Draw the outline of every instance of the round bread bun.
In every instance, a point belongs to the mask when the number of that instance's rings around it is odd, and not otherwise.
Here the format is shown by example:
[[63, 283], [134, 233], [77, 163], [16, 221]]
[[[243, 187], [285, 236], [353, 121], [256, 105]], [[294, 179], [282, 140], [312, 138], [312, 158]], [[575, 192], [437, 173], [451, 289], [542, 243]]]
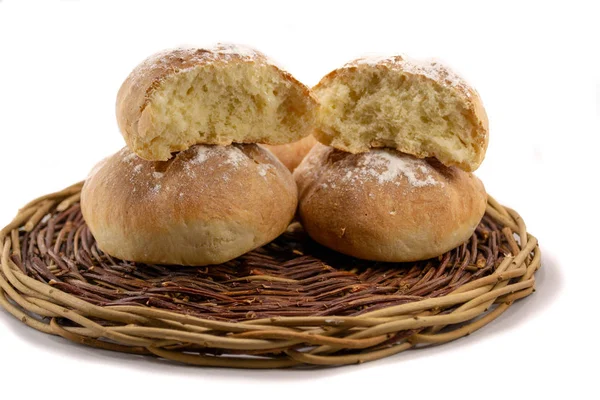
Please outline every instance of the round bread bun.
[[484, 159], [488, 143], [488, 119], [478, 93], [455, 73], [438, 61], [421, 61], [409, 59], [404, 56], [362, 58], [355, 60], [325, 76], [313, 89], [321, 105], [317, 121], [318, 128], [314, 134], [320, 142], [353, 153], [365, 152], [371, 148], [384, 147], [393, 148], [420, 158], [435, 157], [447, 166], [457, 166], [466, 171], [475, 171]]
[[268, 149], [292, 172], [297, 167], [312, 148], [317, 142], [314, 136], [310, 135], [300, 140], [292, 143], [280, 145], [263, 145]]
[[84, 218], [100, 249], [112, 256], [125, 260], [157, 264], [192, 265], [198, 266], [223, 263], [272, 241], [285, 230], [295, 214], [297, 203], [297, 189], [291, 174], [271, 153], [255, 144], [222, 146], [198, 145], [177, 154], [167, 162], [144, 161], [126, 147], [96, 166], [84, 184], [81, 196], [81, 207]]
[[154, 54], [135, 68], [122, 84], [117, 96], [116, 111], [118, 124], [128, 146], [141, 157], [148, 160], [168, 160], [173, 152], [185, 150], [194, 144], [212, 144], [251, 143], [282, 144], [296, 141], [308, 135], [313, 127], [316, 116], [316, 101], [309, 89], [286, 72], [278, 68], [263, 54], [250, 48], [234, 45], [220, 44], [211, 49], [191, 48], [179, 48]]
[[390, 262], [406, 262], [426, 259], [438, 256], [458, 246], [470, 238], [485, 212], [487, 198], [482, 182], [471, 174], [454, 167], [447, 167], [434, 159], [420, 159], [389, 149], [375, 149], [361, 154], [351, 154], [318, 143], [293, 173], [299, 190], [299, 218], [310, 237], [319, 243], [336, 251], [362, 259]]

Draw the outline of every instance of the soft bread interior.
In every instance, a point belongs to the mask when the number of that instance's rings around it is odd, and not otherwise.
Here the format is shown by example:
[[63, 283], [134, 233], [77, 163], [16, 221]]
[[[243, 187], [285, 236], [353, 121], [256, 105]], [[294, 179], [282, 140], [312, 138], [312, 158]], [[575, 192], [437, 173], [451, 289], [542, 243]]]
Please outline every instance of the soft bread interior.
[[313, 123], [313, 104], [299, 85], [287, 79], [274, 66], [249, 63], [216, 63], [196, 67], [176, 74], [164, 80], [154, 92], [142, 113], [138, 126], [139, 135], [135, 146], [141, 153], [153, 158], [163, 160], [170, 158], [172, 152], [184, 150], [194, 144], [199, 143], [227, 145], [233, 142], [280, 144], [298, 140], [309, 133], [308, 126]]
[[417, 76], [389, 70], [382, 67], [371, 68], [340, 74], [324, 85], [319, 85], [314, 89], [321, 104], [319, 130], [316, 135], [320, 141], [340, 149], [354, 153], [363, 152], [372, 147], [391, 147], [420, 157], [427, 156], [434, 156], [447, 165], [467, 166], [479, 158], [476, 142], [477, 132], [477, 121], [472, 120], [464, 99], [456, 91], [446, 87], [435, 81]]

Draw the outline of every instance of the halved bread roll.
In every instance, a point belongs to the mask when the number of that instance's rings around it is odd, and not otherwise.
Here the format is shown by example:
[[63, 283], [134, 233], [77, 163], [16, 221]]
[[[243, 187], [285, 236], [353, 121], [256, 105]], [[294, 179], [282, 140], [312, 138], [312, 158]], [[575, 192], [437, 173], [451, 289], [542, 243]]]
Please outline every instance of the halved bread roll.
[[357, 59], [326, 75], [313, 89], [321, 105], [318, 118], [318, 128], [314, 134], [320, 142], [351, 153], [361, 153], [377, 147], [390, 147], [420, 158], [435, 157], [447, 166], [457, 166], [466, 171], [474, 171], [482, 163], [488, 143], [488, 119], [478, 93], [456, 74], [437, 61], [415, 61], [402, 56]]
[[210, 144], [253, 143], [280, 144], [294, 142], [308, 135], [312, 131], [316, 110], [316, 101], [309, 89], [286, 72], [275, 66], [264, 54], [246, 47], [222, 44], [210, 49], [182, 48], [165, 51], [151, 56], [135, 68], [123, 83], [118, 93], [116, 108], [118, 124], [128, 146], [141, 157], [147, 160], [163, 161], [171, 158], [171, 153], [184, 150], [195, 144]]

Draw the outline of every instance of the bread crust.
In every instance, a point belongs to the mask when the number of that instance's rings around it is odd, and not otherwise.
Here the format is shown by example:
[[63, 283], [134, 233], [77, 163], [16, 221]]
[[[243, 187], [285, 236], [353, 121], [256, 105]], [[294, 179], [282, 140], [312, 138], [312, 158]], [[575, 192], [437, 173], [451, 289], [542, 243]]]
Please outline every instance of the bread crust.
[[295, 214], [297, 203], [297, 190], [290, 172], [270, 153], [259, 146], [250, 144], [226, 146], [195, 146], [178, 154], [168, 162], [154, 162], [142, 160], [126, 147], [93, 169], [83, 187], [81, 197], [82, 213], [100, 249], [117, 258], [144, 263], [187, 265], [207, 265], [225, 262], [273, 240], [285, 230]]
[[390, 149], [373, 150], [365, 153], [351, 154], [318, 143], [293, 173], [299, 190], [299, 217], [308, 234], [317, 242], [341, 253], [364, 259], [389, 262], [406, 262], [426, 259], [438, 256], [465, 242], [473, 233], [485, 212], [487, 197], [482, 182], [471, 174], [454, 167], [447, 167], [434, 159], [418, 159]]
[[[312, 89], [319, 99], [322, 92], [326, 91], [328, 86], [335, 80], [347, 81], [350, 76], [375, 68], [392, 73], [404, 74], [423, 82], [430, 81], [446, 89], [454, 91], [461, 100], [466, 111], [464, 115], [468, 118], [475, 128], [471, 134], [478, 159], [468, 162], [459, 162], [449, 159], [440, 159], [445, 165], [458, 167], [469, 172], [476, 170], [483, 160], [488, 146], [489, 138], [489, 123], [488, 118], [479, 93], [461, 77], [439, 61], [433, 60], [417, 61], [401, 55], [386, 57], [369, 57], [356, 59], [333, 71], [323, 77]], [[319, 121], [315, 130], [314, 135], [319, 142], [354, 154], [367, 151], [371, 148], [388, 147], [386, 143], [373, 142], [368, 145], [354, 146], [342, 141], [326, 125]], [[437, 156], [435, 154], [410, 147], [394, 146], [397, 150], [421, 158]]]
[[265, 145], [263, 146], [273, 153], [292, 173], [310, 151], [317, 141], [312, 134], [300, 140], [292, 143], [279, 145]]
[[[152, 128], [143, 117], [145, 109], [152, 100], [153, 95], [163, 82], [179, 73], [198, 67], [211, 64], [223, 67], [231, 63], [248, 63], [256, 65], [265, 65], [272, 69], [283, 80], [288, 82], [301, 92], [312, 107], [316, 107], [317, 103], [316, 99], [308, 87], [297, 80], [289, 73], [281, 69], [264, 54], [256, 50], [237, 45], [223, 44], [218, 44], [211, 48], [179, 48], [162, 51], [150, 56], [137, 66], [125, 80], [118, 91], [116, 103], [116, 115], [119, 128], [128, 146], [144, 159], [159, 161], [164, 161], [168, 158], [154, 158], [149, 152], [140, 150], [138, 143], [139, 138], [144, 138]], [[202, 143], [209, 144], [229, 145], [233, 140], [211, 140]], [[266, 135], [260, 143], [272, 144], [281, 144], [269, 139], [269, 135]], [[191, 144], [183, 143], [176, 151], [187, 149]]]

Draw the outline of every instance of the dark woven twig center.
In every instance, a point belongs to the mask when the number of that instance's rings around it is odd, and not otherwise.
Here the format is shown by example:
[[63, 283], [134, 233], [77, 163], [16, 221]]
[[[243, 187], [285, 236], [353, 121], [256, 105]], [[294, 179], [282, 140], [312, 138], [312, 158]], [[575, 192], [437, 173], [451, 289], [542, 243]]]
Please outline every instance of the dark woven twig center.
[[238, 320], [276, 316], [341, 316], [356, 315], [386, 307], [445, 295], [467, 283], [492, 273], [510, 250], [510, 244], [499, 226], [486, 215], [469, 241], [438, 258], [414, 263], [379, 263], [355, 259], [327, 250], [309, 239], [298, 224], [292, 225], [287, 233], [268, 245], [224, 264], [202, 267], [163, 266], [133, 263], [115, 259], [99, 250], [82, 217], [79, 204], [75, 203], [65, 211], [48, 216], [30, 232], [20, 232], [21, 254], [12, 254], [13, 261], [28, 275], [96, 305], [145, 305], [210, 319], [225, 320]]

